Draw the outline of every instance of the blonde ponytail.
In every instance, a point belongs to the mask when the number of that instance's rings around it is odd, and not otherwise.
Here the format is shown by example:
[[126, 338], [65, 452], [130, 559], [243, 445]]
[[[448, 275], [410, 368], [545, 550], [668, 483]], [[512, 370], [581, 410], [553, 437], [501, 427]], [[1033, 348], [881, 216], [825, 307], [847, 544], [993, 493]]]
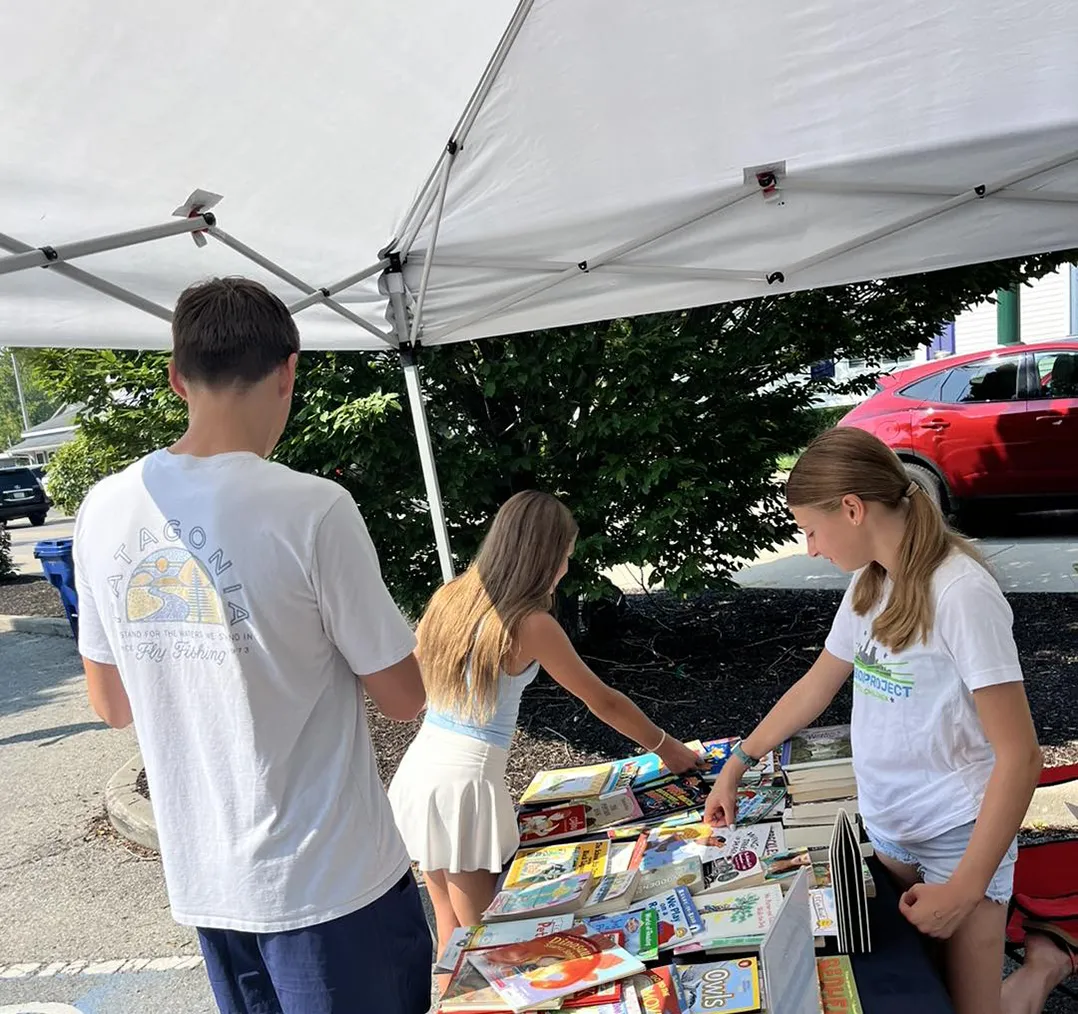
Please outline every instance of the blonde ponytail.
[[[932, 582], [936, 570], [954, 550], [962, 552], [984, 565], [984, 561], [973, 545], [950, 529], [935, 502], [916, 484], [911, 481], [895, 453], [873, 435], [854, 427], [841, 427], [824, 432], [811, 443], [792, 470], [787, 486], [787, 500], [789, 507], [808, 507], [826, 511], [838, 510], [845, 496], [853, 495], [866, 502], [879, 503], [891, 510], [905, 510], [906, 516], [890, 598], [873, 623], [873, 639], [893, 651], [901, 651], [918, 641], [926, 641], [934, 625]], [[853, 608], [858, 615], [865, 615], [879, 603], [888, 574], [880, 564], [873, 561], [861, 574], [854, 589]]]

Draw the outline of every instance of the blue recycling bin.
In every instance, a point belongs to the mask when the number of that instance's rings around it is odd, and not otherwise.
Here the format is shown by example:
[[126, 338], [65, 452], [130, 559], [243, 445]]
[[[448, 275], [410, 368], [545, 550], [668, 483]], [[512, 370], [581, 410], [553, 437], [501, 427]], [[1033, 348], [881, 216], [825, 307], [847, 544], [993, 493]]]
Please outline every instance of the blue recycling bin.
[[35, 546], [34, 555], [41, 563], [44, 573], [59, 593], [74, 639], [78, 641], [78, 606], [73, 555], [73, 538], [38, 541]]

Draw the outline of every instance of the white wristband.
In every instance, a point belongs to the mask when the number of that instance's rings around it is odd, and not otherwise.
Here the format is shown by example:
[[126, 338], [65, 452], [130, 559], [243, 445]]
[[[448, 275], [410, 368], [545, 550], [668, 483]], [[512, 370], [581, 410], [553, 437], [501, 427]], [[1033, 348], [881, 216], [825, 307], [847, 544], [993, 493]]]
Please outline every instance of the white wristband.
[[666, 740], [667, 734], [665, 730], [663, 730], [662, 736], [659, 742], [655, 748], [650, 752], [656, 753], [662, 746]]

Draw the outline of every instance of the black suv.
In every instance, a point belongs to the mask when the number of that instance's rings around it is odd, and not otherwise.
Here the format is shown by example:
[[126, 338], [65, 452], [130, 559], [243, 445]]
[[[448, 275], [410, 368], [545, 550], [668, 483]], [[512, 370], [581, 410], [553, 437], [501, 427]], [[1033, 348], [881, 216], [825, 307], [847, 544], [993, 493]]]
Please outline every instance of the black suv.
[[0, 524], [16, 519], [28, 518], [33, 526], [44, 526], [50, 503], [42, 484], [29, 466], [14, 468], [0, 468]]

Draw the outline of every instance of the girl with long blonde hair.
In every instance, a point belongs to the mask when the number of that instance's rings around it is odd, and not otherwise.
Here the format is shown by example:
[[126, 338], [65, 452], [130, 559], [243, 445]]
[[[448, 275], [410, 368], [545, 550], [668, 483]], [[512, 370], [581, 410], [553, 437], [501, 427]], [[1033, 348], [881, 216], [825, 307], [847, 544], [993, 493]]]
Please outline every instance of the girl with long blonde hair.
[[493, 897], [498, 874], [520, 843], [515, 811], [505, 780], [507, 753], [515, 730], [522, 693], [542, 667], [559, 684], [583, 702], [595, 716], [647, 750], [656, 752], [673, 772], [684, 772], [699, 764], [695, 753], [655, 724], [623, 694], [605, 684], [583, 662], [551, 612], [555, 588], [566, 573], [578, 530], [569, 510], [554, 497], [534, 490], [516, 494], [501, 507], [471, 567], [436, 592], [418, 626], [418, 650], [429, 705], [422, 727], [403, 758], [388, 793], [409, 854], [423, 871], [436, 917], [440, 954], [456, 926], [475, 925]]
[[748, 765], [812, 722], [824, 711], [847, 679], [853, 675], [852, 747], [860, 814], [879, 859], [901, 885], [901, 912], [920, 932], [943, 940], [947, 983], [957, 1014], [1000, 1013], [1005, 922], [1012, 889], [1017, 833], [1036, 785], [1042, 763], [1012, 632], [1012, 614], [1004, 596], [973, 547], [949, 529], [935, 504], [908, 476], [897, 456], [873, 435], [853, 427], [841, 427], [823, 433], [805, 451], [788, 478], [787, 502], [813, 556], [824, 556], [853, 576], [819, 658], [735, 750], [707, 800], [706, 819], [721, 827], [734, 820], [736, 787]]

